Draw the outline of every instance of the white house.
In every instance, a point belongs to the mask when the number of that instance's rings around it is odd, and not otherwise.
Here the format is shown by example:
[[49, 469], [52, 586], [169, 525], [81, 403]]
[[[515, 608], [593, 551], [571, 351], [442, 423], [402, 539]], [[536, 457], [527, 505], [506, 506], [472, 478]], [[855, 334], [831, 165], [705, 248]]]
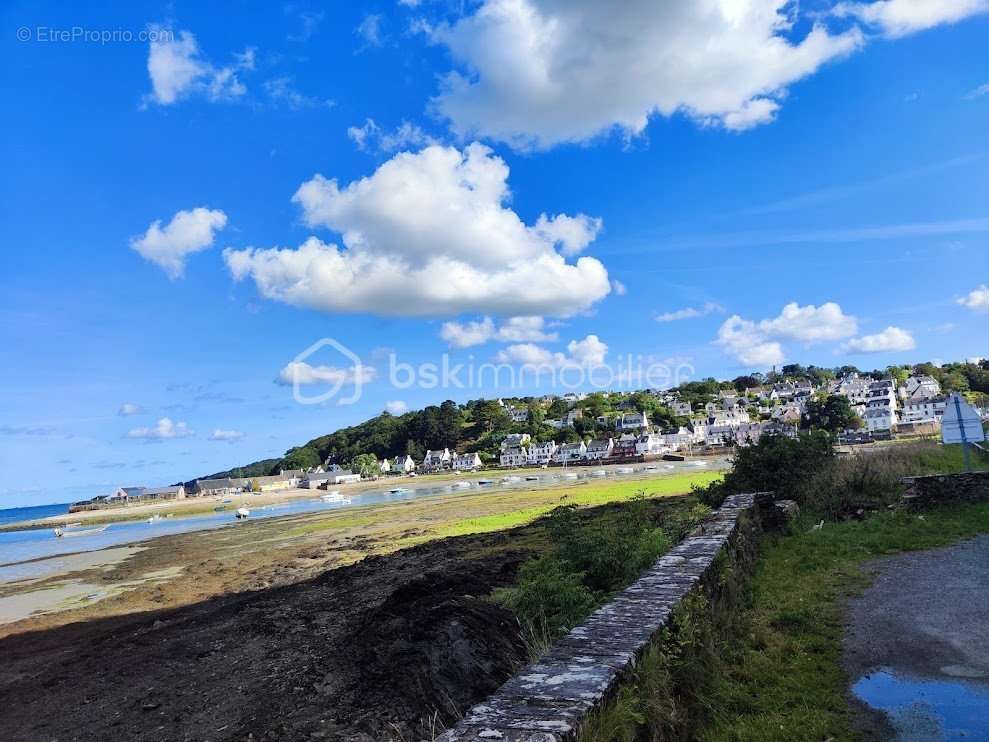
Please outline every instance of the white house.
[[554, 463], [561, 463], [577, 461], [583, 459], [587, 452], [587, 445], [582, 441], [575, 443], [568, 443], [560, 445], [554, 453], [552, 459]]
[[619, 419], [618, 429], [623, 430], [632, 430], [636, 431], [648, 428], [649, 425], [646, 413], [632, 412], [621, 415]]
[[904, 423], [910, 423], [940, 421], [946, 407], [947, 401], [946, 397], [937, 397], [914, 400], [909, 400], [904, 403], [901, 410], [900, 420]]
[[584, 458], [588, 460], [599, 460], [608, 458], [612, 455], [614, 447], [614, 439], [610, 438], [597, 439], [593, 440], [587, 446]]
[[680, 401], [672, 402], [671, 409], [675, 415], [687, 417], [691, 415], [691, 406], [689, 402]]
[[647, 433], [639, 436], [636, 442], [636, 453], [640, 455], [655, 455], [663, 453], [669, 450], [662, 435], [651, 433]]
[[896, 412], [888, 406], [882, 405], [875, 406], [867, 406], [863, 415], [867, 432], [883, 431], [892, 430], [897, 423]]
[[505, 437], [501, 443], [501, 449], [503, 452], [509, 449], [528, 447], [531, 437], [527, 432], [522, 434], [511, 434]]
[[529, 455], [527, 449], [521, 446], [517, 446], [501, 450], [500, 458], [500, 466], [508, 468], [525, 466], [528, 462]]
[[910, 376], [898, 389], [898, 394], [901, 400], [908, 401], [916, 401], [934, 398], [939, 396], [941, 392], [940, 384], [933, 377], [925, 375]]
[[672, 428], [663, 431], [663, 438], [666, 446], [672, 450], [676, 450], [687, 447], [696, 442], [702, 442], [706, 441], [706, 429], [700, 441], [695, 438], [696, 428], [694, 432], [683, 426], [679, 428]]
[[423, 462], [423, 467], [425, 471], [438, 471], [450, 468], [451, 462], [451, 457], [448, 447], [441, 450], [428, 450]]
[[549, 441], [532, 443], [529, 447], [528, 452], [528, 464], [533, 465], [540, 465], [549, 464], [558, 447], [555, 441]]
[[394, 473], [405, 474], [415, 471], [416, 465], [411, 456], [407, 455], [403, 456], [396, 456], [392, 461], [390, 470]]
[[454, 468], [463, 471], [467, 471], [479, 469], [484, 465], [478, 453], [472, 453], [456, 454], [454, 458]]
[[851, 374], [841, 379], [832, 389], [832, 393], [841, 396], [845, 396], [849, 401], [852, 406], [859, 405], [864, 405], [867, 399], [871, 380], [860, 376], [856, 374]]
[[383, 458], [379, 463], [379, 470], [382, 474], [386, 474], [391, 472], [391, 463], [387, 458]]
[[529, 411], [527, 408], [511, 407], [509, 409], [509, 415], [514, 423], [527, 423]]

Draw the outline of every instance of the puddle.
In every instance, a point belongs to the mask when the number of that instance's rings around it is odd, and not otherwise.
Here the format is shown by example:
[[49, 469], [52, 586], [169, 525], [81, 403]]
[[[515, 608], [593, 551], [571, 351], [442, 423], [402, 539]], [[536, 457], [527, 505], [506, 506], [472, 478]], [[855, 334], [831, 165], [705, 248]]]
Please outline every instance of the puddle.
[[989, 740], [989, 686], [950, 680], [924, 680], [897, 676], [886, 670], [881, 670], [858, 679], [852, 689], [856, 696], [870, 706], [886, 712], [900, 742], [916, 742], [934, 740]]
[[184, 569], [181, 565], [144, 573], [136, 579], [115, 583], [111, 586], [95, 584], [78, 579], [68, 579], [63, 582], [45, 585], [36, 589], [0, 598], [0, 624], [7, 624], [33, 616], [63, 611], [86, 606], [143, 585], [167, 581], [180, 575]]

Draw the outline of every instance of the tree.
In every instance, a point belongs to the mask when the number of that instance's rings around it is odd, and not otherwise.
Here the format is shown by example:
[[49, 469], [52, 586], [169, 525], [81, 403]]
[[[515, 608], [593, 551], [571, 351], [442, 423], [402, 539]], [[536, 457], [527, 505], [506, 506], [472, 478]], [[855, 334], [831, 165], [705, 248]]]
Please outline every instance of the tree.
[[485, 433], [492, 433], [496, 431], [506, 431], [511, 425], [511, 418], [508, 412], [496, 401], [486, 400], [477, 405], [474, 410], [475, 426], [475, 437]]
[[360, 474], [362, 478], [371, 478], [377, 476], [380, 472], [380, 468], [378, 460], [373, 454], [367, 453], [363, 453], [354, 457], [350, 462], [349, 467], [352, 472]]
[[544, 423], [545, 415], [541, 405], [537, 402], [531, 402], [528, 407], [527, 418], [527, 423], [533, 431], [537, 429]]
[[830, 395], [825, 398], [812, 399], [807, 402], [806, 411], [804, 415], [804, 427], [814, 429], [826, 430], [832, 433], [837, 433], [847, 429], [860, 427], [861, 422], [852, 409], [847, 397], [836, 395]]
[[290, 449], [283, 460], [281, 466], [285, 469], [308, 469], [320, 465], [322, 461], [317, 451], [307, 444], [306, 446]]

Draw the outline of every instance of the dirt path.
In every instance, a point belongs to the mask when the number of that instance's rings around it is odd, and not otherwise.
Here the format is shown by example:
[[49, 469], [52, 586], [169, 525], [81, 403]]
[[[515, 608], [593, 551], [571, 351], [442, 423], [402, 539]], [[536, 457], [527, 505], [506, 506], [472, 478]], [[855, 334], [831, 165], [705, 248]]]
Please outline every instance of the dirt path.
[[866, 566], [876, 573], [873, 584], [849, 605], [849, 623], [844, 646], [844, 665], [854, 684], [854, 693], [870, 707], [886, 713], [889, 724], [869, 724], [866, 719], [866, 729], [873, 737], [903, 739], [989, 739], [989, 536], [981, 536], [946, 548], [903, 554], [877, 560]]

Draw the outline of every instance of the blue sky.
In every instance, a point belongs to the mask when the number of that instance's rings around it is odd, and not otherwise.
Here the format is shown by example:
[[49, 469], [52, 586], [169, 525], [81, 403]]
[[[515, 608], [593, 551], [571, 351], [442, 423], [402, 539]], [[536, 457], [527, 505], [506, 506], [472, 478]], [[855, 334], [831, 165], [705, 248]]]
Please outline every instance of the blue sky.
[[[4, 119], [0, 272], [0, 506], [78, 499], [123, 484], [164, 484], [282, 453], [287, 447], [391, 409], [513, 392], [502, 387], [396, 389], [388, 382], [388, 353], [407, 363], [487, 361], [614, 365], [627, 356], [689, 364], [695, 377], [725, 377], [787, 361], [867, 366], [986, 355], [989, 296], [989, 54], [989, 4], [980, 0], [792, 4], [764, 0], [733, 16], [730, 2], [629, 3], [621, 18], [593, 3], [523, 0], [382, 2], [373, 3], [275, 4], [121, 3], [96, 7], [10, 2], [0, 12]], [[308, 360], [301, 381], [343, 382], [342, 394], [322, 405], [299, 404], [285, 383], [296, 355], [326, 336], [351, 349], [365, 363], [359, 402], [339, 405], [354, 379], [348, 363], [328, 348]], [[515, 394], [552, 391], [531, 383]]]

